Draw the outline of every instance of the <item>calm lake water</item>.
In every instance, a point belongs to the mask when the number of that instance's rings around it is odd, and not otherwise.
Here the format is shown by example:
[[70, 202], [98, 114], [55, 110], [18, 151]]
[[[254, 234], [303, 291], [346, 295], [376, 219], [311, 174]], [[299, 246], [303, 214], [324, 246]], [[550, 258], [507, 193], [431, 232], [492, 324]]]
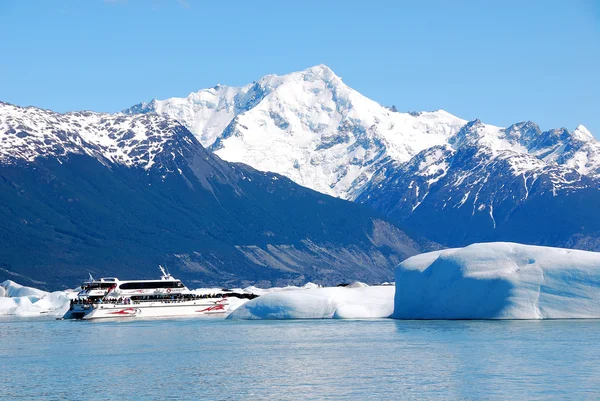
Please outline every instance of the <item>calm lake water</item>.
[[600, 321], [396, 321], [392, 320], [344, 321], [335, 320], [275, 321], [171, 320], [90, 322], [72, 321], [5, 319], [0, 322], [0, 399], [114, 400], [133, 399], [147, 400], [172, 399], [217, 400], [382, 399], [592, 399], [600, 396]]

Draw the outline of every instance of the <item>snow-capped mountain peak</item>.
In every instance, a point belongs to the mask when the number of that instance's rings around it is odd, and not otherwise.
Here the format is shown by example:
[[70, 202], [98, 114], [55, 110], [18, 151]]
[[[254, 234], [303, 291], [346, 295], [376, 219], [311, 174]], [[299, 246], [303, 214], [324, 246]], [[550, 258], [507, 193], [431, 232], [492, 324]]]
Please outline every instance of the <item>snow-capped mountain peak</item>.
[[[173, 98], [156, 102], [155, 111], [177, 119], [194, 133], [203, 145], [208, 147], [225, 160], [249, 164], [260, 170], [278, 172], [291, 178], [298, 183], [328, 194], [349, 199], [354, 198], [378, 167], [388, 160], [406, 161], [423, 149], [444, 143], [467, 122], [442, 110], [419, 113], [403, 113], [395, 112], [362, 95], [348, 86], [326, 65], [321, 64], [302, 71], [280, 76], [268, 75], [249, 85], [237, 88], [221, 86], [192, 93], [186, 98]], [[137, 112], [143, 107], [135, 106], [125, 112]]]
[[540, 136], [542, 132], [537, 124], [530, 121], [524, 122], [516, 123], [508, 127], [505, 131], [506, 138], [512, 142], [520, 144], [526, 147], [536, 138]]
[[[153, 166], [169, 166], [176, 172], [177, 164], [168, 162], [178, 154], [171, 149], [192, 150], [192, 163], [212, 157], [197, 142], [227, 161], [245, 163], [259, 170], [279, 173], [301, 185], [326, 194], [369, 204], [397, 220], [408, 221], [413, 229], [446, 245], [455, 240], [478, 241], [496, 238], [496, 233], [523, 232], [524, 238], [538, 240], [555, 229], [554, 236], [573, 235], [563, 241], [585, 241], [576, 237], [585, 229], [597, 231], [596, 216], [579, 214], [581, 204], [598, 204], [600, 183], [600, 144], [585, 127], [579, 126], [573, 131], [562, 128], [543, 131], [531, 121], [517, 123], [505, 128], [487, 124], [479, 120], [467, 121], [443, 111], [399, 113], [395, 107], [385, 107], [354, 90], [325, 65], [318, 65], [305, 70], [285, 75], [267, 75], [243, 87], [218, 85], [191, 93], [186, 97], [140, 103], [118, 115], [85, 112], [60, 114], [38, 109], [0, 104], [0, 161], [19, 159], [31, 161], [40, 155], [53, 155], [59, 160], [71, 153], [84, 153], [103, 161], [142, 167], [154, 172]], [[525, 228], [532, 225], [541, 231], [528, 237]], [[433, 235], [427, 226], [440, 221]], [[561, 227], [573, 220], [572, 228], [567, 232]], [[550, 221], [548, 214], [566, 217]], [[521, 221], [512, 229], [510, 221]]]
[[148, 113], [155, 112], [157, 107], [157, 99], [153, 99], [149, 102], [142, 102], [138, 104], [133, 106], [129, 109], [127, 110], [126, 114], [143, 114]]
[[582, 125], [578, 125], [574, 131], [570, 134], [576, 139], [585, 142], [592, 141], [596, 141], [596, 140], [589, 130], [584, 126]]
[[[190, 145], [194, 140], [188, 130], [175, 120], [155, 114], [145, 114], [131, 115], [98, 113], [86, 111], [61, 114], [33, 107], [24, 108], [5, 103], [0, 103], [0, 162], [10, 163], [20, 160], [32, 162], [40, 156], [47, 157], [64, 158], [72, 154], [86, 154], [102, 161], [106, 160], [120, 165], [141, 167], [148, 169], [156, 163], [158, 157], [166, 151], [170, 144], [178, 143]], [[170, 159], [176, 159], [174, 153]]]
[[517, 123], [506, 128], [490, 125], [478, 120], [469, 122], [444, 111], [402, 113], [391, 107], [385, 107], [352, 89], [326, 65], [320, 64], [304, 70], [284, 75], [267, 75], [248, 85], [241, 87], [218, 86], [192, 93], [186, 98], [173, 98], [135, 106], [126, 112], [143, 112], [152, 111], [175, 118], [195, 134], [202, 144], [227, 161], [246, 163], [259, 170], [276, 172], [286, 176], [298, 183], [324, 193], [346, 199], [356, 199], [375, 172], [388, 163], [406, 163], [422, 151], [436, 147], [449, 147], [455, 150], [468, 146], [491, 157], [516, 158], [512, 164], [515, 173], [544, 164], [574, 167], [581, 175], [600, 171], [600, 152], [597, 142], [585, 127], [580, 126], [573, 132], [563, 129], [543, 131], [532, 121]]
[[521, 123], [513, 125], [507, 129], [483, 123], [478, 119], [466, 123], [456, 135], [449, 138], [448, 143], [456, 149], [461, 147], [470, 146], [488, 150], [493, 154], [504, 151], [511, 151], [520, 153], [527, 152], [526, 148], [523, 144], [523, 136], [530, 135], [530, 131], [535, 130], [535, 125], [532, 126], [527, 123]]

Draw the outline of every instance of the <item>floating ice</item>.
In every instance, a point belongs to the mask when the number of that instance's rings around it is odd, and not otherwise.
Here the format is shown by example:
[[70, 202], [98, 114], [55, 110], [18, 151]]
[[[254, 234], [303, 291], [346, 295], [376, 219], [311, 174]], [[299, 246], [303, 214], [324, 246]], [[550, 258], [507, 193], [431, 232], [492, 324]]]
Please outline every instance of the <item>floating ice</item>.
[[390, 317], [393, 311], [394, 286], [378, 286], [366, 287], [362, 285], [342, 287], [317, 288], [274, 292], [262, 296], [246, 303], [231, 313], [229, 318], [234, 319], [316, 319], [331, 318], [348, 319], [379, 318]]
[[418, 255], [403, 261], [395, 271], [396, 287], [394, 317], [400, 319], [547, 319], [570, 318], [600, 318], [600, 253], [508, 243], [488, 243], [471, 245], [464, 248], [450, 249]]
[[47, 315], [56, 316], [61, 316], [66, 312], [69, 307], [69, 302], [74, 292], [67, 292], [59, 291], [51, 293], [37, 289], [20, 285], [10, 280], [8, 280], [0, 284], [0, 315], [27, 316]]

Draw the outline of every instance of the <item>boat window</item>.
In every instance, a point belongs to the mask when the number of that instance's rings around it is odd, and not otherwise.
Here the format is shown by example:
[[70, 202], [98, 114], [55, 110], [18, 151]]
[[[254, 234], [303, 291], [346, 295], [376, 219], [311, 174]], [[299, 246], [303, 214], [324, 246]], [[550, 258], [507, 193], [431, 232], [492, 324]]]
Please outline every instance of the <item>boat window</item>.
[[120, 289], [124, 290], [143, 289], [150, 289], [173, 288], [183, 288], [183, 284], [181, 282], [173, 281], [154, 281], [152, 282], [136, 282], [124, 283], [120, 285]]
[[114, 283], [91, 283], [86, 285], [82, 288], [89, 290], [106, 289], [107, 289], [114, 286], [116, 284]]

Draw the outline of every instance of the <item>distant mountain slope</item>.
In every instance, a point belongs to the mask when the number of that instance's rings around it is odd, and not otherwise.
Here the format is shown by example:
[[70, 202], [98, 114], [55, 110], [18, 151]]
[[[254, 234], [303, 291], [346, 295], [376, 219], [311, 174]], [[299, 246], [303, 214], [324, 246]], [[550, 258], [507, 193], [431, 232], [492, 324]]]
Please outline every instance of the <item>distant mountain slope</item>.
[[[426, 235], [431, 239], [449, 246], [458, 246], [475, 242], [498, 240], [596, 250], [600, 250], [600, 215], [597, 211], [600, 201], [600, 182], [596, 172], [590, 171], [585, 175], [573, 167], [547, 162], [528, 153], [517, 152], [509, 148], [503, 149], [486, 144], [482, 134], [483, 124], [477, 121], [468, 124], [446, 145], [435, 147], [422, 152], [406, 163], [392, 163], [376, 172], [373, 178], [357, 201], [368, 204], [402, 224], [414, 234]], [[580, 149], [595, 143], [582, 142], [563, 131], [564, 140], [575, 154]], [[546, 158], [551, 156], [552, 152], [544, 152], [544, 144], [538, 144], [536, 149]], [[514, 132], [517, 127], [512, 126], [506, 132]], [[559, 145], [553, 144], [545, 147], [555, 149]], [[537, 137], [550, 135], [542, 132]]]
[[521, 241], [526, 243], [600, 250], [600, 225], [596, 216], [600, 177], [600, 144], [584, 126], [578, 126], [573, 132], [563, 128], [543, 131], [533, 122], [523, 122], [504, 128], [487, 125], [478, 120], [468, 122], [443, 111], [415, 113], [401, 113], [378, 104], [350, 88], [326, 66], [321, 65], [283, 76], [268, 75], [241, 89], [220, 86], [190, 94], [187, 98], [174, 98], [133, 106], [128, 113], [153, 112], [174, 117], [187, 127], [211, 150], [226, 160], [243, 162], [263, 171], [277, 172], [304, 186], [341, 198], [369, 204], [415, 232], [450, 246], [462, 246], [474, 241], [498, 240]]
[[188, 130], [173, 120], [153, 114], [130, 116], [86, 112], [59, 114], [39, 109], [0, 104], [0, 281], [7, 278], [48, 288], [64, 285], [74, 286], [90, 272], [95, 276], [117, 276], [122, 278], [155, 277], [158, 263], [166, 264], [175, 275], [204, 284], [229, 285], [250, 283], [275, 284], [311, 281], [333, 284], [349, 280], [374, 282], [392, 279], [394, 266], [405, 257], [432, 247], [428, 242], [416, 242], [368, 207], [333, 198], [302, 187], [277, 174], [259, 172], [245, 165], [227, 163], [203, 148]]

